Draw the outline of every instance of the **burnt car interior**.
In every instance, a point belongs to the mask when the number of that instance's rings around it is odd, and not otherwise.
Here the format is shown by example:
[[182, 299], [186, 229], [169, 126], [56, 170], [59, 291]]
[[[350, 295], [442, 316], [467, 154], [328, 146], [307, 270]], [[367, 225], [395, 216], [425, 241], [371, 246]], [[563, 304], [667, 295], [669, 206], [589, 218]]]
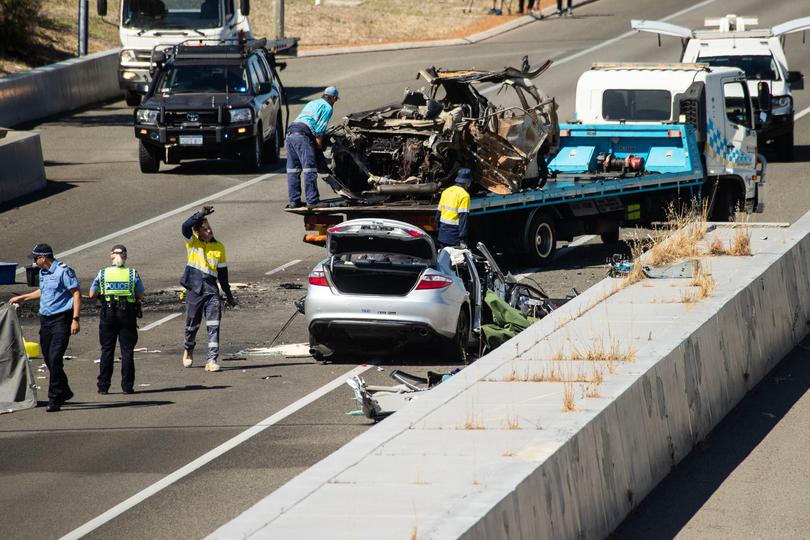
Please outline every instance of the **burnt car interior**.
[[[463, 166], [472, 169], [474, 180], [472, 190], [506, 194], [544, 185], [547, 175], [546, 156], [557, 149], [560, 140], [555, 99], [544, 96], [532, 81], [551, 66], [551, 60], [533, 70], [524, 56], [522, 69], [508, 67], [500, 71], [425, 69], [418, 74], [428, 85], [418, 90], [406, 89], [401, 104], [348, 115], [342, 124], [330, 129], [328, 137], [332, 150], [332, 178], [326, 179], [339, 193], [356, 202], [379, 203], [385, 199], [434, 200], [442, 188], [452, 184], [456, 171]], [[482, 94], [478, 87], [485, 83], [500, 85], [499, 92], [509, 92], [516, 105], [507, 106], [496, 105]]]

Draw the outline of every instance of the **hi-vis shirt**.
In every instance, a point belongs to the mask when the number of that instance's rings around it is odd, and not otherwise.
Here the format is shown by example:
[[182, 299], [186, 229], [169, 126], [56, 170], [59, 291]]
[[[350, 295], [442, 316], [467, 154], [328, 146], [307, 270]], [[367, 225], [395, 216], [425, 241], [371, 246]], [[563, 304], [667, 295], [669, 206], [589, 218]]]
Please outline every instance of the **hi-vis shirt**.
[[182, 231], [187, 252], [187, 261], [184, 273], [179, 284], [199, 294], [218, 294], [219, 290], [217, 283], [218, 277], [221, 283], [224, 277], [223, 289], [227, 286], [227, 260], [225, 247], [222, 243], [215, 240], [210, 242], [203, 242], [191, 228], [196, 222], [193, 216], [183, 224]]
[[437, 218], [439, 229], [438, 239], [441, 244], [453, 246], [467, 242], [468, 218], [470, 206], [470, 196], [463, 187], [455, 185], [443, 190], [437, 211]]

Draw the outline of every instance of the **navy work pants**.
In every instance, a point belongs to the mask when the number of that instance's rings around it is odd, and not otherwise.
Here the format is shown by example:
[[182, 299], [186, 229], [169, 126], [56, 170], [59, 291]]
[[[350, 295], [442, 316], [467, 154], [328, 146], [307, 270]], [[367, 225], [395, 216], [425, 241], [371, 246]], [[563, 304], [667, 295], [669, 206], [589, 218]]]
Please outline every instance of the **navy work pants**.
[[101, 348], [100, 369], [97, 381], [97, 386], [100, 391], [107, 391], [111, 384], [111, 380], [114, 369], [114, 362], [116, 339], [120, 345], [121, 363], [121, 389], [125, 392], [133, 392], [135, 377], [134, 354], [133, 350], [137, 343], [138, 337], [136, 319], [134, 311], [121, 317], [116, 317], [111, 308], [104, 308], [108, 312], [102, 314], [99, 325], [99, 337]]
[[68, 378], [63, 367], [63, 357], [69, 343], [73, 309], [53, 315], [40, 317], [40, 343], [45, 362], [49, 372], [49, 378], [48, 397], [50, 401], [63, 402], [72, 392], [69, 386]]
[[301, 193], [300, 176], [303, 171], [304, 185], [307, 205], [311, 206], [319, 203], [319, 193], [317, 185], [317, 167], [315, 142], [307, 135], [299, 133], [289, 133], [284, 141], [287, 148], [287, 163], [288, 201], [290, 205], [295, 206], [301, 204]]
[[208, 341], [208, 348], [207, 361], [216, 361], [219, 354], [219, 345], [221, 314], [222, 310], [219, 295], [215, 293], [210, 293], [201, 295], [189, 289], [186, 294], [186, 307], [185, 340], [184, 346], [186, 350], [193, 351], [196, 344], [196, 335], [204, 315], [206, 322]]

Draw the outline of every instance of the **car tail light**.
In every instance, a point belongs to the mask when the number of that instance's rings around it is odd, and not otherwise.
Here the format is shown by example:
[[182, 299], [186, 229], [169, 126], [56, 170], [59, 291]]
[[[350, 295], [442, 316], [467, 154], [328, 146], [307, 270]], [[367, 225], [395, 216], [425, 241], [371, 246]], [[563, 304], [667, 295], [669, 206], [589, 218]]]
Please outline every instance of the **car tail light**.
[[429, 274], [422, 277], [415, 290], [429, 290], [445, 288], [452, 284], [452, 280], [448, 276], [437, 274]]
[[407, 234], [412, 237], [422, 237], [423, 235], [423, 233], [419, 231], [409, 229], [405, 231], [408, 233]]
[[329, 286], [327, 279], [323, 271], [319, 270], [313, 270], [308, 277], [308, 284], [316, 286]]
[[331, 235], [331, 233], [335, 233], [340, 231], [346, 229], [346, 226], [334, 226], [330, 228], [329, 227], [328, 231]]
[[668, 137], [681, 137], [681, 131], [679, 130], [669, 130], [667, 131]]

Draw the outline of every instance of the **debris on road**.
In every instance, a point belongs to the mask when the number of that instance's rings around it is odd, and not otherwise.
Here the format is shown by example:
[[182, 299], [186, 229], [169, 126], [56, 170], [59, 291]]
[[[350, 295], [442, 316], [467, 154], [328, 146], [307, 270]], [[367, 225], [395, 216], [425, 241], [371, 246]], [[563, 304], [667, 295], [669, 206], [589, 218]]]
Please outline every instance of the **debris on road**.
[[294, 344], [288, 344], [272, 347], [250, 348], [238, 352], [237, 355], [243, 355], [247, 357], [256, 356], [262, 357], [269, 356], [281, 356], [287, 358], [301, 358], [310, 356], [310, 347], [308, 343], [296, 343]]
[[401, 384], [389, 386], [368, 385], [362, 377], [356, 376], [347, 379], [346, 383], [353, 391], [355, 399], [362, 408], [358, 411], [351, 411], [346, 414], [353, 416], [359, 416], [363, 415], [376, 422], [392, 414], [401, 408], [419, 397], [419, 393], [426, 391], [443, 382], [459, 372], [461, 368], [457, 368], [448, 373], [427, 372], [427, 377], [421, 377], [396, 369], [389, 376]]
[[153, 349], [149, 349], [146, 347], [142, 347], [134, 349], [133, 348], [133, 352], [148, 353], [162, 353], [162, 351], [160, 350]]

